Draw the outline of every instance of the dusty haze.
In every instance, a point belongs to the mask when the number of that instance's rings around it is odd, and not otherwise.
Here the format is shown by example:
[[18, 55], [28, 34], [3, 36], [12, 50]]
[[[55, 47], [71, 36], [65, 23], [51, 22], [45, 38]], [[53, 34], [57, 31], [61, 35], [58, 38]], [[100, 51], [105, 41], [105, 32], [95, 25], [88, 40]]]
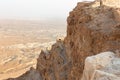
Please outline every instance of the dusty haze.
[[35, 67], [36, 61], [37, 58], [41, 51], [41, 49], [45, 49], [47, 48], [54, 43], [58, 35], [66, 36], [65, 35], [66, 29], [64, 21], [58, 20], [45, 21], [27, 20], [0, 20], [0, 80], [5, 79], [11, 77], [16, 77], [20, 75], [30, 68], [31, 67]]
[[[71, 0], [73, 1], [65, 0], [51, 0], [53, 1], [47, 0], [4, 0], [0, 0], [0, 80], [5, 79], [12, 77], [14, 78], [26, 72], [31, 67], [36, 67], [36, 60], [41, 51], [41, 49], [50, 49], [50, 47], [49, 46], [53, 44], [58, 36], [62, 36], [62, 37], [66, 35], [66, 18], [69, 14], [69, 11], [73, 11], [72, 10], [77, 3], [84, 0]], [[87, 0], [85, 1], [89, 1], [91, 0]]]
[[65, 0], [51, 0], [53, 1], [47, 0], [0, 0], [0, 18], [19, 19], [37, 19], [41, 20], [42, 19], [61, 18], [66, 19], [66, 15], [67, 16], [69, 15], [69, 11], [73, 11], [71, 10], [75, 7], [73, 6], [76, 6], [77, 2], [84, 1], [94, 1], [92, 0], [71, 0], [73, 1]]

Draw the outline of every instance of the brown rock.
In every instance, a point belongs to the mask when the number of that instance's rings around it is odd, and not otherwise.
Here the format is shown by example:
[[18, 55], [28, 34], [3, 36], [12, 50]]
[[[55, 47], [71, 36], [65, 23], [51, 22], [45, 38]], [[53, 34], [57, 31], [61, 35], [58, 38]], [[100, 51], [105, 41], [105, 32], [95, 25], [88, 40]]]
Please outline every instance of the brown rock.
[[68, 25], [67, 28], [67, 35], [64, 41], [60, 40], [57, 40], [57, 44], [56, 42], [52, 47], [51, 50], [46, 51], [42, 51], [37, 61], [37, 71], [41, 74], [42, 80], [80, 80], [83, 72], [85, 59], [87, 57], [105, 51], [115, 51], [120, 50], [120, 24], [119, 5], [116, 5], [118, 3], [112, 4], [117, 6], [117, 7], [112, 6], [108, 4], [110, 2], [115, 0], [102, 0], [102, 2], [94, 1], [96, 2], [82, 2], [78, 3], [76, 8], [71, 12], [67, 20]]
[[[68, 68], [69, 70], [68, 65], [69, 65], [66, 57], [67, 57], [65, 53], [65, 49], [62, 40], [60, 43], [60, 41], [58, 42], [53, 45], [51, 50], [47, 52], [49, 52], [49, 54], [47, 54], [43, 51], [42, 51], [40, 56], [39, 56], [37, 65], [37, 69], [40, 73], [43, 79], [44, 80], [66, 80], [67, 78], [67, 76], [66, 76], [68, 73]], [[46, 57], [50, 56], [49, 57], [49, 58]]]
[[[118, 9], [118, 8], [113, 7], [109, 7], [105, 5], [101, 6], [91, 7], [95, 4], [87, 3], [78, 3], [77, 7], [71, 12], [70, 11], [70, 16], [69, 16], [67, 21], [68, 23], [67, 32], [67, 36], [65, 40], [66, 52], [68, 56], [69, 54], [70, 61], [72, 61], [72, 66], [70, 76], [72, 77], [71, 80], [76, 80], [80, 79], [80, 73], [84, 72], [83, 71], [84, 61], [87, 56], [96, 55], [94, 54], [99, 53], [105, 51], [111, 51], [120, 50], [120, 30], [119, 26], [120, 20], [118, 19], [116, 19], [120, 17], [119, 14]], [[118, 14], [114, 14], [117, 13], [118, 13]]]

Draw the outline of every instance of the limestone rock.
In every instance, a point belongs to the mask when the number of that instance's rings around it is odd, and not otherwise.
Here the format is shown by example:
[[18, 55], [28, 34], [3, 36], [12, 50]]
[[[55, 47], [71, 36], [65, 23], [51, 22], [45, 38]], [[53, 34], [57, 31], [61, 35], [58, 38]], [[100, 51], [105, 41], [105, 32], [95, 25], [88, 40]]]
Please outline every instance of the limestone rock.
[[95, 74], [93, 78], [93, 79], [90, 80], [120, 80], [120, 77], [117, 77], [116, 75], [105, 72], [103, 71], [97, 70], [96, 69]]
[[104, 5], [112, 7], [119, 7], [120, 9], [120, 0], [95, 0], [99, 2], [100, 2], [101, 5]]
[[105, 52], [101, 53], [97, 55], [89, 57], [87, 57], [85, 61], [85, 65], [83, 75], [82, 80], [120, 80], [120, 58], [116, 57], [114, 53], [110, 52]]

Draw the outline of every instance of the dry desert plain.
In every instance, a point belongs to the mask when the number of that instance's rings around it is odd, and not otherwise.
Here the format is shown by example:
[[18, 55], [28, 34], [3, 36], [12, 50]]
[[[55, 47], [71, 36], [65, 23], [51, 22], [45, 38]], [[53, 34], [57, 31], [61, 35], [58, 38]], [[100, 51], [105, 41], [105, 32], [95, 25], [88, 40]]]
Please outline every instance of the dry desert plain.
[[13, 78], [18, 76], [22, 74], [28, 70], [31, 68], [29, 67], [35, 67], [36, 63], [36, 60], [40, 53], [41, 49], [44, 49], [51, 45], [55, 42], [57, 36], [65, 36], [66, 28], [65, 22], [61, 20], [51, 20], [53, 21], [48, 20], [44, 21], [20, 20], [0, 20], [0, 80], [2, 80], [8, 78], [13, 77]]

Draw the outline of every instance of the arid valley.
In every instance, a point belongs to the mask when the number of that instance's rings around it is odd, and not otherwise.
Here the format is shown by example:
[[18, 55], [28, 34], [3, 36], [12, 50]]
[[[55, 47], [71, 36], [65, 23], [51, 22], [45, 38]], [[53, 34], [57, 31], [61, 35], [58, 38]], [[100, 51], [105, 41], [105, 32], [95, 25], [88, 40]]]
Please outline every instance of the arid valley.
[[31, 68], [29, 67], [34, 67], [35, 69], [36, 64], [36, 60], [39, 55], [41, 51], [41, 49], [45, 49], [46, 48], [54, 43], [58, 35], [59, 36], [65, 36], [66, 28], [65, 22], [63, 22], [59, 20], [55, 21], [56, 20], [50, 21], [39, 21], [15, 20], [0, 20], [0, 80], [6, 79], [12, 77], [14, 78], [24, 73], [28, 70]]
[[[4, 20], [0, 20], [0, 80], [120, 80], [120, 0], [91, 0], [87, 1], [81, 0], [77, 4], [75, 0], [70, 1], [63, 0], [53, 0], [49, 2], [49, 0], [13, 0], [3, 1], [1, 0], [0, 3], [0, 18], [4, 17]], [[76, 7], [72, 8], [73, 1], [76, 3]], [[70, 7], [71, 5], [71, 8], [67, 8]], [[43, 21], [42, 19], [43, 16]]]

